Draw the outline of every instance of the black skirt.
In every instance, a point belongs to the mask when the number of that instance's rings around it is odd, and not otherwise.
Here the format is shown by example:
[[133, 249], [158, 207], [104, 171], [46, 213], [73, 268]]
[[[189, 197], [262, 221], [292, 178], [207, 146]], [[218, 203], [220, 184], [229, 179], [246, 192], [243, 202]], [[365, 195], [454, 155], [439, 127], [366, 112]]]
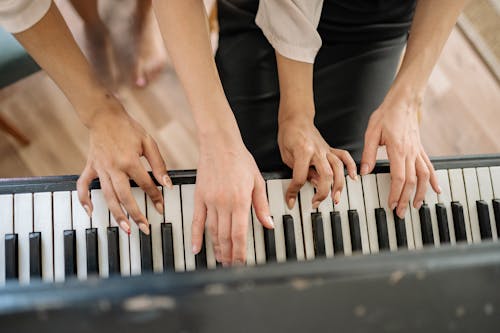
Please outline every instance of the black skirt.
[[[415, 0], [325, 0], [318, 30], [322, 40], [322, 46], [317, 55], [314, 66], [314, 79], [313, 86], [316, 111], [315, 124], [330, 146], [348, 150], [355, 160], [360, 160], [364, 142], [364, 134], [370, 115], [382, 102], [394, 78], [402, 51], [406, 43], [414, 12]], [[261, 171], [275, 170], [283, 167], [277, 142], [279, 94], [279, 87], [275, 52], [255, 22], [258, 0], [218, 0], [219, 46], [216, 55], [216, 62], [225, 92], [236, 118], [245, 144], [254, 157]]]

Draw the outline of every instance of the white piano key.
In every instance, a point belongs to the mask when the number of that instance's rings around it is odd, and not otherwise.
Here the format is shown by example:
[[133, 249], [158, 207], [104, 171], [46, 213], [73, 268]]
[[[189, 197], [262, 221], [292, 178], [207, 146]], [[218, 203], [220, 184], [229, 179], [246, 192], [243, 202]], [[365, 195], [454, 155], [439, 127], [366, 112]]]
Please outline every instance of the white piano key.
[[438, 181], [442, 191], [438, 196], [438, 202], [444, 204], [446, 208], [447, 213], [449, 236], [450, 234], [450, 244], [456, 244], [456, 240], [453, 220], [451, 204], [452, 199], [449, 181], [448, 171], [443, 169], [439, 170], [436, 170], [436, 174], [438, 178]]
[[320, 212], [322, 217], [325, 248], [325, 253], [327, 258], [333, 257], [334, 255], [333, 243], [332, 230], [331, 218], [330, 214], [333, 210], [333, 201], [331, 195], [331, 190], [326, 199], [322, 201], [318, 207], [318, 212]]
[[[304, 246], [301, 217], [300, 210], [299, 200], [297, 200], [293, 208], [289, 209], [285, 202], [284, 204], [285, 214], [288, 214], [292, 216], [294, 223], [295, 245], [296, 246], [297, 260], [301, 261], [305, 260]], [[282, 182], [283, 199], [284, 198], [289, 185], [292, 179], [285, 179]]]
[[65, 269], [64, 246], [64, 230], [69, 230], [73, 229], [72, 224], [72, 207], [71, 192], [67, 191], [62, 192], [53, 192], [53, 223], [54, 261], [54, 280], [57, 282], [61, 282], [65, 280]]
[[[130, 271], [131, 275], [141, 275], [141, 263], [140, 240], [140, 230], [137, 223], [130, 217], [129, 219], [131, 223], [130, 232], [129, 242], [130, 250]], [[141, 188], [137, 187], [133, 187], [131, 190], [133, 196], [136, 201], [141, 212], [146, 216], [146, 200], [146, 196], [144, 192]]]
[[165, 187], [163, 192], [165, 205], [164, 209], [165, 223], [172, 223], [172, 232], [174, 255], [174, 259], [175, 271], [185, 271], [184, 250], [184, 244], [189, 247], [187, 243], [184, 242], [183, 229], [183, 219], [181, 209], [181, 189], [179, 185], [174, 185], [173, 189], [169, 189]]
[[38, 193], [34, 193], [33, 201], [34, 207], [34, 232], [41, 232], [41, 252], [42, 274], [42, 280], [45, 282], [52, 282], [54, 277], [53, 264], [53, 242], [52, 237], [53, 233], [52, 226], [52, 192], [40, 192]]
[[346, 177], [346, 184], [348, 188], [349, 204], [349, 209], [355, 209], [358, 213], [360, 226], [360, 230], [362, 246], [362, 253], [366, 254], [370, 253], [369, 241], [368, 237], [367, 224], [365, 212], [365, 207], [364, 202], [362, 185], [361, 180], [354, 181], [350, 177]]
[[13, 195], [5, 194], [0, 196], [0, 286], [5, 285], [5, 234], [12, 234], [14, 231], [13, 208]]
[[14, 233], [18, 233], [19, 261], [19, 282], [22, 284], [28, 284], [30, 280], [30, 270], [29, 243], [29, 235], [33, 230], [33, 206], [32, 208], [33, 201], [33, 197], [31, 193], [24, 193], [20, 194], [14, 194]]
[[274, 230], [276, 250], [276, 256], [277, 262], [286, 262], [286, 253], [285, 244], [283, 223], [284, 205], [284, 196], [283, 196], [281, 180], [279, 179], [273, 179], [267, 181], [267, 191], [270, 210], [271, 214], [273, 217], [275, 229]]
[[109, 265], [108, 250], [107, 229], [109, 226], [109, 211], [102, 190], [98, 189], [91, 190], [91, 197], [93, 208], [91, 223], [92, 228], [97, 228], [98, 253], [99, 271], [99, 275], [104, 278], [109, 276]]
[[482, 167], [476, 169], [479, 188], [480, 196], [481, 200], [484, 200], [488, 205], [489, 214], [490, 218], [490, 222], [493, 241], [498, 239], [494, 213], [493, 210], [492, 201], [494, 197], [491, 179], [489, 169], [488, 167]]
[[494, 198], [499, 199], [500, 199], [500, 166], [495, 166], [497, 167], [490, 167], [490, 173], [493, 191]]
[[256, 215], [252, 205], [252, 222], [254, 234], [255, 252], [255, 260], [258, 265], [265, 264], [266, 262], [265, 248], [264, 241], [263, 227]]
[[[153, 266], [153, 271], [157, 273], [159, 272], [163, 272], [163, 258], [162, 247], [161, 228], [161, 224], [164, 220], [164, 216], [157, 211], [154, 204], [152, 200], [147, 195], [147, 218], [150, 225]], [[158, 190], [162, 191], [162, 187], [158, 186]]]
[[477, 210], [476, 205], [476, 201], [480, 200], [480, 196], [479, 189], [476, 172], [474, 168], [463, 168], [463, 174], [465, 186], [469, 216], [471, 228], [472, 239], [474, 243], [480, 243], [481, 241], [480, 231]]
[[368, 232], [370, 248], [371, 253], [375, 253], [379, 252], [377, 229], [375, 214], [375, 209], [380, 207], [377, 184], [376, 175], [374, 174], [367, 174], [369, 175], [362, 176], [362, 180], [366, 213], [366, 216]]
[[186, 270], [189, 271], [195, 270], [196, 267], [195, 262], [195, 257], [192, 251], [192, 241], [191, 232], [192, 222], [194, 210], [194, 202], [195, 184], [189, 184], [187, 185], [182, 185], [181, 188], [182, 218], [184, 233], [184, 246], [185, 260]]
[[389, 173], [380, 173], [376, 175], [377, 179], [377, 183], [378, 189], [380, 206], [384, 209], [386, 213], [387, 225], [389, 241], [389, 246], [391, 251], [397, 251], [397, 241], [395, 227], [394, 215], [392, 211], [389, 206], [388, 200], [391, 187], [391, 177]]
[[334, 211], [338, 211], [340, 215], [341, 220], [342, 234], [344, 249], [344, 255], [348, 256], [352, 255], [352, 247], [350, 235], [350, 230], [348, 218], [349, 203], [348, 196], [348, 189], [346, 186], [342, 192], [341, 191], [341, 196], [338, 204], [334, 206]]
[[82, 206], [78, 199], [78, 195], [76, 191], [72, 191], [72, 226], [75, 231], [76, 235], [76, 253], [77, 275], [78, 279], [83, 280], [87, 279], [87, 267], [86, 244], [86, 229], [91, 228], [90, 219], [86, 212]]
[[[303, 228], [303, 234], [305, 246], [305, 253], [307, 260], [311, 260], [315, 258], [314, 249], [314, 242], [312, 228], [311, 213], [318, 211], [312, 208], [312, 199], [314, 195], [314, 189], [312, 185], [308, 182], [306, 182], [300, 191], [299, 197], [300, 203]], [[296, 201], [296, 206], [298, 203]]]
[[[247, 244], [247, 254], [246, 265], [249, 266], [254, 266], [255, 264], [255, 253], [254, 242], [253, 229], [252, 214], [250, 210], [249, 215], [248, 225]], [[212, 248], [212, 252], [213, 254], [213, 250]]]
[[[110, 223], [111, 227], [118, 227], [119, 248], [120, 256], [120, 272], [121, 276], [130, 276], [130, 254], [129, 237], [128, 233], [121, 229], [114, 217], [110, 213]], [[130, 222], [133, 223], [135, 222]]]
[[216, 267], [216, 260], [213, 247], [213, 243], [210, 235], [207, 228], [205, 228], [205, 232], [204, 234], [205, 240], [206, 258], [207, 264], [207, 268], [211, 269], [215, 269]]
[[436, 208], [435, 206], [437, 202], [437, 195], [429, 184], [428, 183], [427, 190], [425, 197], [425, 202], [428, 206], [430, 210], [431, 219], [433, 235], [434, 243], [435, 248], [440, 246], [439, 231], [437, 220]]
[[450, 188], [452, 197], [452, 201], [458, 202], [462, 205], [463, 209], [467, 240], [469, 244], [473, 242], [470, 220], [469, 215], [469, 211], [466, 192], [465, 187], [463, 173], [462, 169], [449, 169], [448, 173], [450, 184]]

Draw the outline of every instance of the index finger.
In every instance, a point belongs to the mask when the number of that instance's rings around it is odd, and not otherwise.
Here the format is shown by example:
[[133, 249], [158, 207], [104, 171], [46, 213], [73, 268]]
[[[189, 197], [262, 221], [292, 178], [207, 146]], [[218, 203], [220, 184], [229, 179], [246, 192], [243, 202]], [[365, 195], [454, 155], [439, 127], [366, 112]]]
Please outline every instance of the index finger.
[[310, 158], [305, 159], [295, 159], [293, 170], [293, 174], [292, 179], [290, 183], [286, 192], [286, 201], [289, 208], [293, 208], [296, 200], [297, 195], [301, 188], [305, 183], [307, 179], [309, 168], [310, 162]]

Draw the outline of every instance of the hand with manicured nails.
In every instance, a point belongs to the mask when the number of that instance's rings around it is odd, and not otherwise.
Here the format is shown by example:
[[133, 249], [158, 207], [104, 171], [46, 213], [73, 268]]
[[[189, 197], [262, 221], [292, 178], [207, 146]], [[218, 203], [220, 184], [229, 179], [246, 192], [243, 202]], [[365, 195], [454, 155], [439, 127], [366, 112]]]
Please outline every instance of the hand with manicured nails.
[[418, 122], [418, 114], [421, 104], [419, 98], [411, 98], [407, 94], [390, 91], [386, 98], [379, 108], [371, 115], [365, 135], [365, 145], [362, 157], [360, 174], [365, 175], [371, 172], [375, 166], [377, 152], [379, 145], [385, 145], [390, 164], [391, 186], [388, 203], [391, 210], [397, 208], [396, 213], [400, 218], [404, 218], [411, 197], [415, 190], [413, 202], [415, 208], [419, 209], [423, 203], [429, 181], [436, 194], [441, 192], [435, 171], [421, 143]]
[[357, 179], [356, 172], [356, 165], [350, 154], [344, 150], [331, 148], [314, 125], [312, 119], [301, 116], [296, 116], [279, 120], [278, 142], [283, 162], [293, 170], [293, 177], [287, 190], [286, 195], [286, 201], [289, 208], [294, 206], [298, 192], [308, 179], [317, 190], [312, 200], [312, 204], [313, 208], [317, 208], [321, 202], [326, 198], [330, 192], [335, 205], [340, 201], [340, 194], [345, 185], [344, 170], [345, 165], [349, 175], [353, 180]]
[[90, 216], [93, 208], [89, 193], [89, 185], [94, 178], [99, 178], [103, 193], [111, 213], [123, 231], [130, 232], [130, 222], [127, 217], [127, 213], [145, 234], [149, 234], [149, 228], [147, 219], [142, 213], [132, 195], [129, 180], [133, 180], [143, 189], [153, 202], [158, 212], [163, 213], [163, 198], [161, 193], [142, 164], [140, 159], [143, 155], [150, 164], [155, 179], [161, 184], [167, 187], [172, 187], [172, 183], [167, 173], [165, 164], [155, 142], [134, 119], [130, 117], [120, 105], [95, 114], [90, 127], [90, 148], [87, 163], [77, 183], [78, 196], [81, 203]]

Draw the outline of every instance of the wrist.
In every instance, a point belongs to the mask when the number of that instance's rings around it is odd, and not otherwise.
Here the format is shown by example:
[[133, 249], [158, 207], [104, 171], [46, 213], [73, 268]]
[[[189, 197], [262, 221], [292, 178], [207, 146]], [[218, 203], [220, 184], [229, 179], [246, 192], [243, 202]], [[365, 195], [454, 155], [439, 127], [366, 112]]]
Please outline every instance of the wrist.
[[106, 122], [106, 118], [126, 115], [126, 113], [119, 101], [110, 93], [103, 91], [102, 93], [96, 94], [89, 98], [89, 100], [75, 105], [75, 108], [82, 123], [89, 129], [91, 129], [104, 122]]
[[278, 126], [282, 126], [286, 123], [296, 122], [305, 123], [314, 123], [315, 110], [313, 101], [312, 103], [280, 103], [278, 118]]

